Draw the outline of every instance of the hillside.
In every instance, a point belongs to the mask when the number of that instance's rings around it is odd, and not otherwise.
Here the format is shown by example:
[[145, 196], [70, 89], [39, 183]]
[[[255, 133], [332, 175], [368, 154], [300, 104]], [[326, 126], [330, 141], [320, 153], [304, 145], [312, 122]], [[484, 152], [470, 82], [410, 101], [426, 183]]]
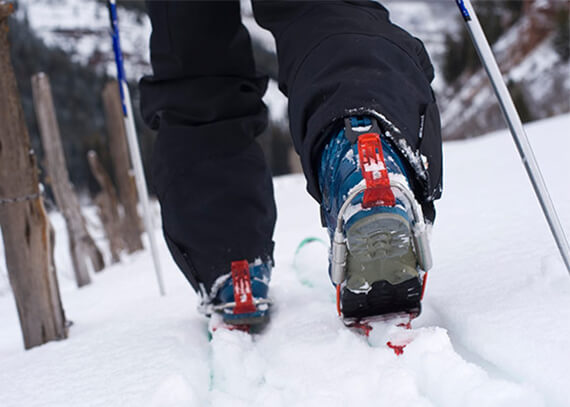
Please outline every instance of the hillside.
[[[552, 0], [543, 1], [525, 1], [519, 20], [497, 39], [493, 46], [495, 56], [523, 121], [530, 121], [570, 112], [570, 43], [569, 32], [570, 11], [568, 3]], [[505, 128], [505, 123], [489, 81], [485, 72], [477, 62], [477, 69], [468, 69], [456, 80], [439, 89], [438, 94], [442, 112], [442, 125], [445, 139], [457, 139], [475, 137], [487, 131]], [[560, 40], [567, 44], [559, 45]]]

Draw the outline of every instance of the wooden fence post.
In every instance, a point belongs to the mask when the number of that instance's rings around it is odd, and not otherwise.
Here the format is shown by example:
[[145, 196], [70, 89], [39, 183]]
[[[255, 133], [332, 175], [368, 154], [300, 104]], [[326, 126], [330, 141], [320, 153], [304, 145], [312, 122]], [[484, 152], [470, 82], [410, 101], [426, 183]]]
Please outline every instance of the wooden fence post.
[[120, 202], [123, 208], [123, 216], [121, 224], [123, 232], [123, 238], [128, 252], [131, 253], [138, 250], [142, 250], [143, 246], [141, 238], [142, 228], [141, 220], [137, 210], [138, 200], [136, 186], [131, 168], [121, 103], [117, 81], [110, 81], [105, 86], [102, 94], [109, 138], [111, 155], [113, 163], [115, 178], [117, 182]]
[[64, 312], [62, 306], [52, 256], [49, 220], [45, 211], [39, 189], [38, 173], [35, 155], [32, 151], [10, 57], [7, 18], [13, 11], [12, 5], [0, 3], [0, 223], [3, 235], [8, 273], [19, 316], [24, 342], [26, 349], [54, 340], [67, 338]]
[[120, 217], [118, 209], [118, 200], [116, 191], [110, 178], [101, 163], [95, 151], [89, 151], [87, 156], [90, 168], [101, 189], [95, 200], [99, 210], [99, 215], [109, 243], [113, 263], [120, 261], [120, 253], [124, 246], [121, 230]]
[[32, 87], [35, 111], [46, 158], [47, 168], [56, 202], [65, 219], [69, 238], [71, 257], [78, 288], [90, 283], [90, 279], [85, 259], [90, 259], [95, 271], [101, 271], [105, 266], [103, 257], [88, 231], [83, 217], [78, 199], [70, 182], [61, 140], [59, 128], [56, 117], [49, 79], [44, 73], [38, 73], [32, 77]]

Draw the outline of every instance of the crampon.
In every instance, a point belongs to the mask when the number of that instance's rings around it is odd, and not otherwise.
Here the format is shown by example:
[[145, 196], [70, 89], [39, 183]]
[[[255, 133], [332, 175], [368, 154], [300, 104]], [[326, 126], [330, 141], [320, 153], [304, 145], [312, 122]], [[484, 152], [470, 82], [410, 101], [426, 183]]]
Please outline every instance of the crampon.
[[358, 318], [343, 318], [344, 325], [359, 334], [364, 336], [369, 339], [374, 334], [383, 339], [386, 346], [394, 351], [397, 356], [402, 355], [406, 346], [413, 341], [412, 328], [412, 320], [419, 316], [419, 312], [404, 312]]
[[268, 273], [262, 264], [254, 264], [250, 266], [247, 260], [231, 262], [231, 278], [226, 281], [225, 297], [232, 300], [211, 306], [213, 311], [209, 325], [210, 334], [221, 328], [233, 331], [234, 330], [251, 333], [261, 330], [269, 320], [269, 308], [272, 302], [267, 296], [267, 281], [263, 279], [268, 277]]

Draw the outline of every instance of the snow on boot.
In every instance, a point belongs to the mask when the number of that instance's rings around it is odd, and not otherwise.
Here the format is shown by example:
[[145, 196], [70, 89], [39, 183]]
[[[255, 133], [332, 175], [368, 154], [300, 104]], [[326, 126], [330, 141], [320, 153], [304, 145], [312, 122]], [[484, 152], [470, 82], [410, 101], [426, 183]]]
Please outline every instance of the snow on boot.
[[236, 325], [259, 325], [267, 322], [269, 318], [269, 307], [271, 302], [268, 297], [268, 292], [272, 265], [271, 261], [263, 262], [259, 258], [254, 262], [248, 264], [247, 260], [231, 262], [231, 272], [218, 278], [211, 289], [212, 295], [205, 308], [207, 313], [215, 312], [221, 314], [224, 323], [231, 326]]
[[[422, 260], [430, 255], [426, 235], [415, 226], [425, 229], [422, 212], [411, 191], [405, 166], [393, 147], [383, 138], [375, 120], [365, 117], [353, 117], [345, 120], [345, 127], [336, 134], [324, 148], [319, 169], [319, 182], [323, 198], [322, 205], [323, 219], [328, 229], [332, 244], [330, 271], [332, 282], [337, 286], [337, 300], [338, 310], [346, 320], [403, 312], [419, 315], [423, 286], [421, 267]], [[422, 234], [422, 239], [418, 242], [416, 234]]]

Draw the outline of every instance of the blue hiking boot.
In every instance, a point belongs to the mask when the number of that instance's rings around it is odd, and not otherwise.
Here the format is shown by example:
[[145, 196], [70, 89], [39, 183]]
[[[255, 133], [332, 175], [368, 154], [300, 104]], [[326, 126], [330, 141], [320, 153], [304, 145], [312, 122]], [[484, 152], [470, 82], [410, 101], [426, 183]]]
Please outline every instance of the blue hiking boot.
[[211, 290], [214, 296], [210, 306], [212, 311], [220, 313], [223, 318], [223, 322], [229, 325], [258, 325], [267, 322], [269, 318], [269, 308], [271, 303], [268, 297], [268, 292], [272, 266], [272, 261], [263, 262], [259, 259], [250, 264], [245, 260], [231, 262], [231, 273], [218, 278]]
[[382, 136], [375, 120], [365, 117], [353, 117], [345, 120], [345, 127], [332, 137], [323, 150], [319, 172], [319, 183], [323, 197], [322, 208], [324, 222], [328, 229], [332, 244], [330, 268], [331, 279], [337, 288], [337, 301], [338, 309], [345, 319], [359, 318], [403, 312], [419, 315], [423, 287], [422, 268], [429, 269], [431, 261], [423, 217], [421, 210], [412, 193], [406, 168], [401, 159], [387, 139]]

